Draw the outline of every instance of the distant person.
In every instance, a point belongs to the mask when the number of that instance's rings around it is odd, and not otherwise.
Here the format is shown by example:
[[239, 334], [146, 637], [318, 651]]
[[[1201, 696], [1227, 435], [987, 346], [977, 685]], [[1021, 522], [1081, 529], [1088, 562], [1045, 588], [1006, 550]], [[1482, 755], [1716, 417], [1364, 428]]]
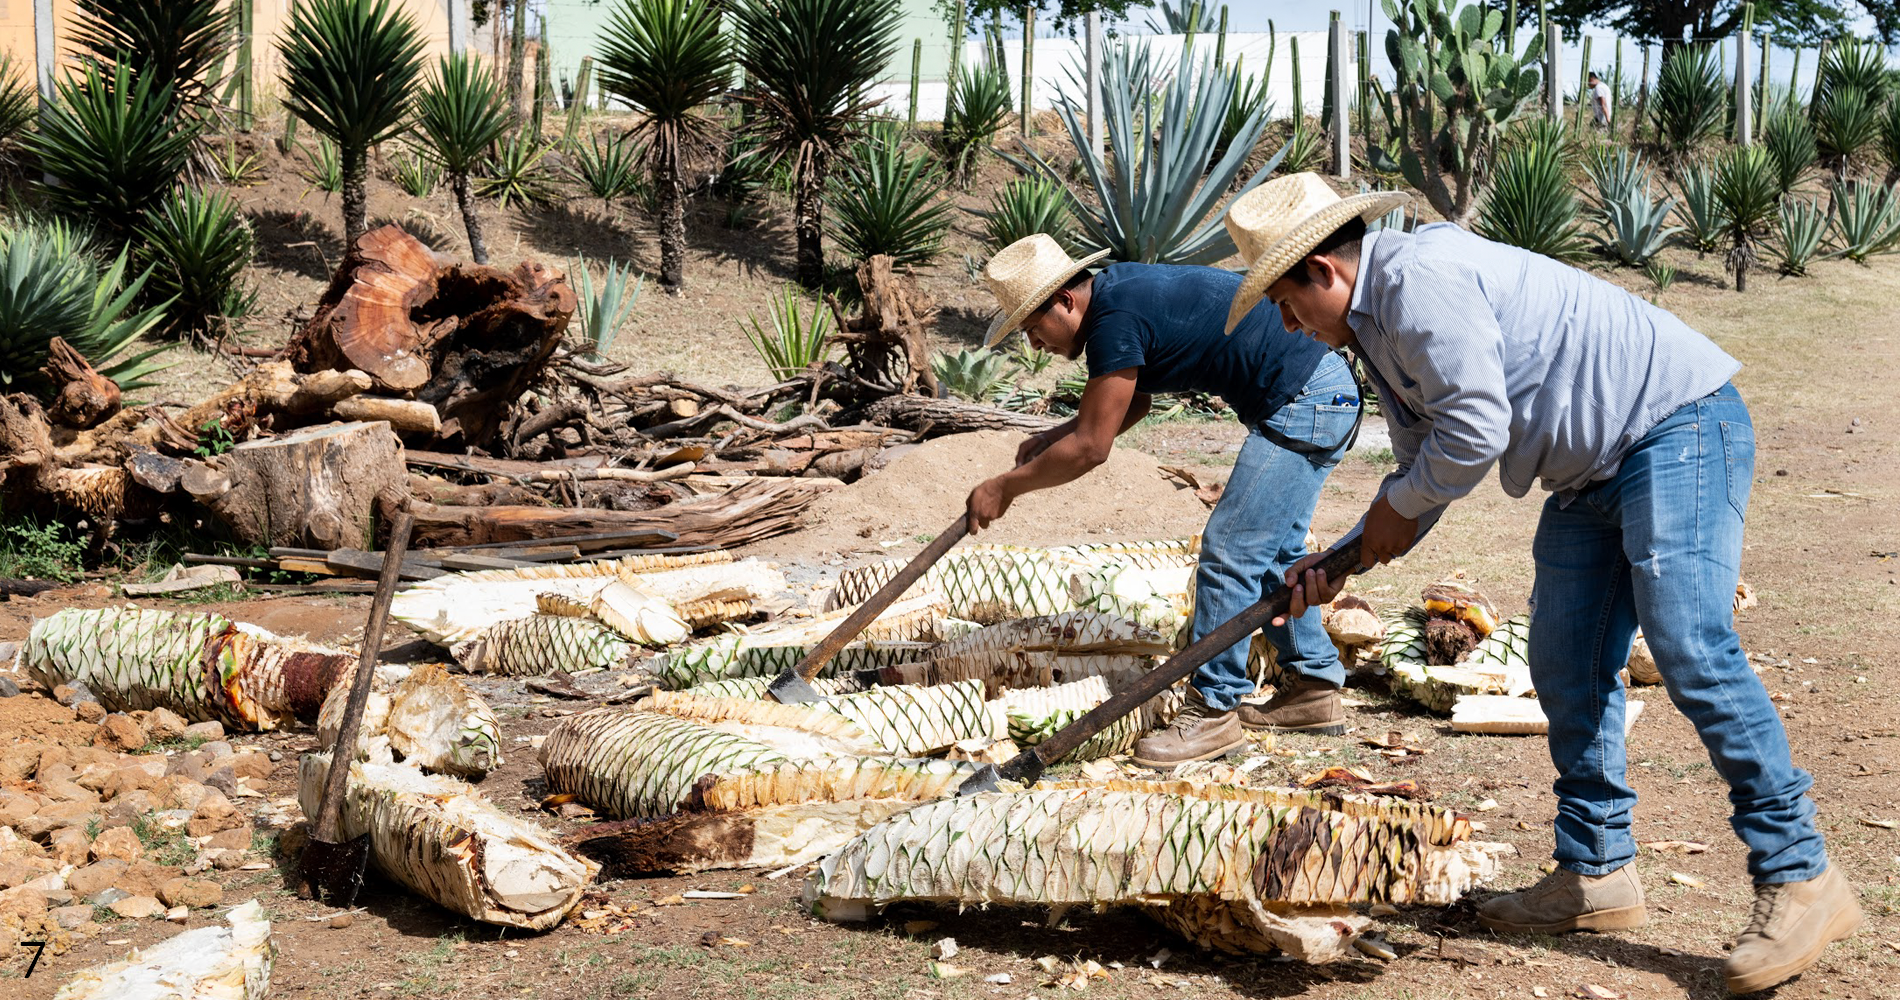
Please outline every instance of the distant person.
[[[1287, 332], [1274, 305], [1265, 302], [1242, 317], [1233, 336], [1225, 336], [1226, 307], [1241, 280], [1221, 268], [1117, 263], [1092, 276], [1086, 269], [1107, 251], [1074, 260], [1049, 235], [1033, 234], [1002, 249], [986, 264], [983, 275], [1003, 310], [985, 340], [990, 346], [1020, 327], [1033, 347], [1073, 359], [1086, 353], [1089, 376], [1075, 418], [1027, 439], [1018, 450], [1015, 469], [978, 484], [966, 501], [973, 532], [989, 525], [1023, 494], [1072, 482], [1108, 460], [1116, 438], [1150, 412], [1151, 393], [1201, 391], [1221, 396], [1250, 431], [1202, 537], [1191, 636], [1198, 639], [1254, 602], [1306, 553], [1305, 538], [1324, 481], [1347, 448], [1361, 416], [1359, 388], [1345, 359], [1316, 342]], [[1255, 690], [1246, 669], [1248, 643], [1233, 645], [1195, 672], [1187, 711], [1133, 746], [1135, 761], [1159, 769], [1225, 754], [1244, 744], [1246, 728], [1342, 735], [1346, 723], [1340, 692], [1346, 670], [1315, 616], [1264, 630], [1277, 651], [1282, 678], [1265, 704], [1240, 701]], [[1395, 195], [1365, 195], [1365, 203], [1387, 212]]]
[[[1548, 746], [1556, 771], [1555, 870], [1534, 886], [1481, 903], [1477, 919], [1493, 931], [1540, 934], [1634, 928], [1647, 920], [1631, 827], [1637, 796], [1627, 781], [1623, 668], [1640, 625], [1672, 702], [1693, 725], [1730, 790], [1731, 825], [1746, 846], [1755, 895], [1751, 918], [1724, 963], [1727, 986], [1738, 994], [1766, 989], [1801, 973], [1863, 922], [1854, 888], [1830, 861], [1816, 825], [1811, 776], [1794, 764], [1780, 715], [1740, 648], [1732, 613], [1754, 466], [1755, 436], [1748, 408], [1729, 380], [1741, 364], [1669, 312], [1577, 268], [1443, 224], [1368, 232], [1359, 213], [1313, 173], [1273, 179], [1236, 200], [1226, 220], [1252, 264], [1229, 315], [1249, 315], [1261, 295], [1278, 305], [1287, 327], [1358, 355], [1379, 394], [1397, 462], [1356, 530], [1365, 567], [1403, 556], [1452, 502], [1468, 494], [1495, 465], [1505, 492], [1521, 497], [1538, 484], [1548, 491], [1534, 541], [1528, 668], [1549, 726]], [[1295, 615], [1330, 599], [1338, 586], [1314, 568], [1315, 554], [1288, 571]]]
[[1602, 80], [1596, 72], [1589, 72], [1588, 77], [1588, 97], [1595, 125], [1600, 128], [1608, 128], [1611, 118], [1611, 101], [1612, 97], [1610, 89]]

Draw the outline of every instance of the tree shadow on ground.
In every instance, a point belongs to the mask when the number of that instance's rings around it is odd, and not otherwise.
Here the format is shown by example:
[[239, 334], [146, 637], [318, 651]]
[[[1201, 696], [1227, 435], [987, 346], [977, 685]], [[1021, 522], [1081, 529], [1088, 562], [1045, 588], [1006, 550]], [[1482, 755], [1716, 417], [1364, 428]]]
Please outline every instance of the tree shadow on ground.
[[932, 332], [941, 349], [955, 350], [960, 347], [975, 349], [982, 347], [987, 332], [995, 317], [994, 310], [957, 306], [941, 307], [936, 315]]
[[608, 206], [596, 199], [575, 199], [526, 213], [521, 227], [524, 237], [539, 247], [564, 247], [564, 252], [600, 261], [612, 260], [632, 264], [639, 270], [652, 271], [657, 268], [657, 255], [648, 257], [625, 218], [632, 209], [630, 205]]
[[341, 260], [344, 250], [342, 235], [305, 209], [266, 208], [247, 211], [246, 216], [252, 227], [256, 242], [255, 264], [260, 267], [300, 275], [321, 281], [328, 281], [333, 267]]

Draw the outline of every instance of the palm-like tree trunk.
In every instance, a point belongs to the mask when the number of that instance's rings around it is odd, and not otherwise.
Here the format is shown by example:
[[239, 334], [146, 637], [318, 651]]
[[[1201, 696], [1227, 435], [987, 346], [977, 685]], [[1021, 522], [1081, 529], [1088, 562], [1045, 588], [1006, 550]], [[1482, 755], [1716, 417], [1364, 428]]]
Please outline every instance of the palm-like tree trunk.
[[367, 228], [367, 193], [366, 186], [367, 164], [367, 149], [340, 149], [341, 163], [341, 193], [346, 253], [352, 252]]
[[683, 286], [683, 271], [686, 241], [685, 206], [678, 162], [665, 163], [657, 173], [660, 226], [660, 279], [663, 289], [677, 293]]
[[822, 241], [823, 227], [823, 195], [828, 164], [825, 154], [816, 150], [808, 150], [798, 165], [795, 217], [797, 280], [808, 288], [821, 287], [824, 277], [824, 265]]
[[476, 264], [487, 264], [489, 260], [487, 249], [482, 234], [469, 176], [464, 172], [457, 172], [452, 179], [452, 188], [464, 222], [472, 258]]

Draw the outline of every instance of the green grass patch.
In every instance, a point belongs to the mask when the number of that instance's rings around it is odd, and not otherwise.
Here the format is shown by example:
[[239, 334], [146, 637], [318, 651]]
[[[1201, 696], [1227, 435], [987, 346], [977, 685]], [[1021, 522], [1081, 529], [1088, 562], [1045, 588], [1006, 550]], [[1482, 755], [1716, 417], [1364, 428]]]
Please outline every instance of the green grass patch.
[[155, 813], [148, 813], [134, 818], [131, 828], [143, 847], [146, 856], [158, 864], [170, 866], [184, 865], [192, 861], [197, 854], [183, 828], [168, 828], [158, 821]]
[[79, 531], [67, 525], [26, 517], [11, 520], [0, 528], [0, 577], [74, 582], [82, 578], [85, 544]]

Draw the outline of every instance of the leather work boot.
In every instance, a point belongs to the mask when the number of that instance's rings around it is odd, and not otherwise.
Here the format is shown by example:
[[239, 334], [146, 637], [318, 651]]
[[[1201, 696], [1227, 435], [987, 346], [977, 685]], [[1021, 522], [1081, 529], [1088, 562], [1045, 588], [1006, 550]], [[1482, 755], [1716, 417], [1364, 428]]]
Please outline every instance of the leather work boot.
[[1345, 716], [1339, 687], [1321, 680], [1297, 676], [1283, 679], [1272, 698], [1263, 704], [1241, 703], [1237, 708], [1241, 725], [1249, 729], [1307, 733], [1333, 736], [1342, 735], [1346, 732]]
[[1217, 711], [1207, 706], [1199, 697], [1190, 695], [1186, 708], [1168, 725], [1141, 738], [1132, 746], [1131, 757], [1137, 764], [1158, 769], [1171, 768], [1179, 764], [1219, 757], [1245, 744], [1245, 735], [1236, 710]]
[[1808, 881], [1755, 886], [1755, 899], [1749, 925], [1741, 934], [1724, 966], [1725, 982], [1732, 993], [1745, 994], [1767, 989], [1798, 975], [1816, 963], [1829, 944], [1852, 935], [1864, 919], [1853, 890], [1834, 866], [1821, 875]]
[[1603, 876], [1585, 876], [1559, 867], [1531, 888], [1486, 900], [1478, 909], [1478, 922], [1491, 930], [1506, 933], [1559, 933], [1578, 930], [1605, 931], [1635, 928], [1647, 922], [1643, 894], [1633, 865], [1627, 865]]

